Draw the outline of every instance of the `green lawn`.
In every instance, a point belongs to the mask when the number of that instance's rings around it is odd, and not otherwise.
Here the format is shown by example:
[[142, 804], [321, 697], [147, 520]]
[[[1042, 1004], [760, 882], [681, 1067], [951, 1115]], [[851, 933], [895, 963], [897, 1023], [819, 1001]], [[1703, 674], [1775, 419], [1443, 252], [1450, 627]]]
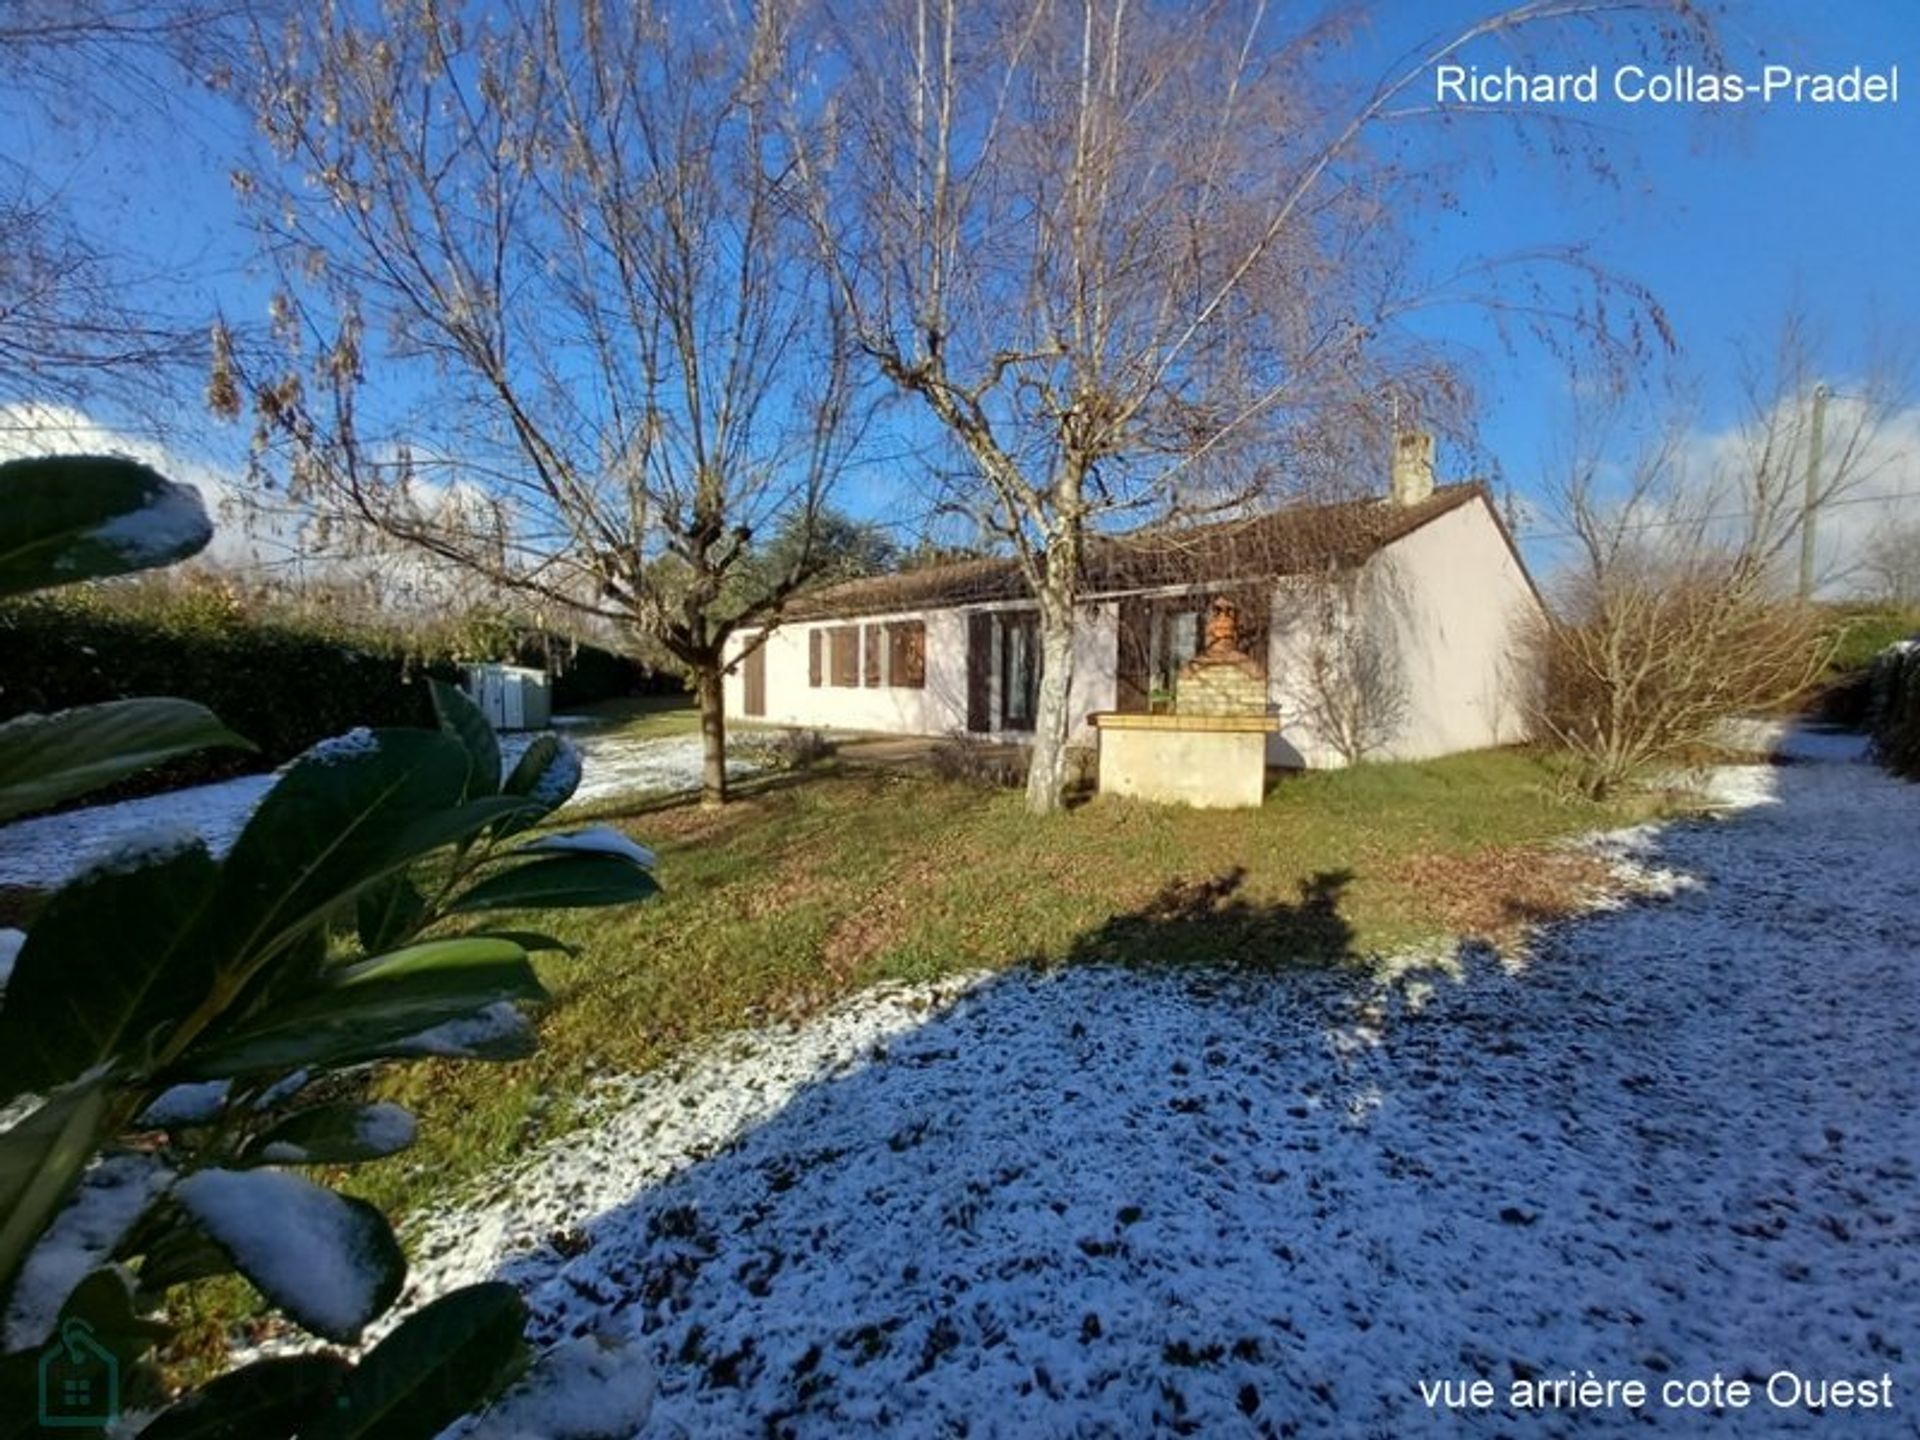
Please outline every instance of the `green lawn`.
[[[402, 1156], [328, 1177], [398, 1216], [456, 1194], [477, 1176], [580, 1121], [579, 1101], [595, 1076], [645, 1071], [726, 1030], [806, 1015], [874, 983], [1033, 963], [1226, 964], [1276, 969], [1305, 964], [1368, 964], [1376, 953], [1458, 932], [1510, 938], [1518, 925], [1558, 912], [1599, 876], [1597, 863], [1549, 847], [1570, 834], [1646, 818], [1658, 802], [1645, 796], [1601, 805], [1571, 798], [1552, 762], [1525, 751], [1505, 751], [1306, 775], [1280, 782], [1260, 811], [1202, 812], [1100, 798], [1058, 816], [1029, 817], [1017, 792], [991, 792], [910, 772], [833, 763], [815, 771], [750, 780], [723, 812], [657, 800], [607, 804], [565, 817], [614, 823], [657, 851], [664, 898], [626, 911], [554, 912], [503, 918], [503, 926], [543, 929], [579, 947], [578, 955], [540, 954], [536, 962], [553, 997], [534, 1058], [509, 1065], [422, 1063], [385, 1068], [372, 1088], [419, 1113], [420, 1140]], [[223, 1366], [230, 1330], [256, 1303], [240, 1283], [223, 1279], [177, 1292], [171, 1309], [182, 1330], [170, 1360], [179, 1379], [204, 1378]], [[613, 720], [665, 735], [690, 725], [690, 709], [626, 702]]]
[[597, 815], [657, 849], [665, 899], [624, 912], [556, 912], [513, 918], [578, 945], [580, 954], [538, 957], [553, 998], [536, 1058], [509, 1066], [416, 1065], [388, 1070], [378, 1088], [421, 1112], [421, 1142], [405, 1156], [354, 1172], [349, 1185], [402, 1214], [573, 1121], [573, 1104], [593, 1075], [646, 1070], [718, 1031], [809, 1013], [880, 979], [920, 979], [1023, 962], [1230, 963], [1278, 968], [1303, 963], [1366, 963], [1372, 954], [1460, 928], [1495, 933], [1554, 909], [1589, 874], [1581, 863], [1538, 853], [1544, 841], [1646, 815], [1650, 801], [1600, 806], [1567, 799], [1549, 762], [1523, 752], [1490, 752], [1423, 764], [1370, 766], [1285, 780], [1260, 811], [1198, 812], [1101, 799], [1054, 817], [1027, 816], [1016, 793], [990, 793], [909, 773], [841, 768], [770, 779], [718, 814], [687, 807], [601, 806]]
[[699, 714], [692, 697], [686, 694], [629, 697], [598, 702], [573, 708], [566, 713], [590, 718], [606, 732], [642, 738], [656, 738], [699, 733]]

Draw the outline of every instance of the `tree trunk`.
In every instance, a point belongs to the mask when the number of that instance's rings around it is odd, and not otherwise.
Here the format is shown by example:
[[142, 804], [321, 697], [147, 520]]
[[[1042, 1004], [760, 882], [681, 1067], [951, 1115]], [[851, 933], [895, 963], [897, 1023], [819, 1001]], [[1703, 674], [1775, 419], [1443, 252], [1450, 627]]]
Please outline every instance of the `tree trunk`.
[[696, 669], [696, 690], [699, 706], [704, 755], [700, 804], [705, 808], [717, 808], [725, 804], [728, 798], [723, 670], [717, 661], [700, 664]]
[[1034, 737], [1027, 787], [1027, 806], [1030, 813], [1050, 813], [1063, 806], [1067, 775], [1066, 750], [1073, 719], [1069, 705], [1074, 657], [1073, 637], [1074, 607], [1069, 588], [1050, 574], [1040, 597], [1039, 634], [1042, 668], [1034, 726]]

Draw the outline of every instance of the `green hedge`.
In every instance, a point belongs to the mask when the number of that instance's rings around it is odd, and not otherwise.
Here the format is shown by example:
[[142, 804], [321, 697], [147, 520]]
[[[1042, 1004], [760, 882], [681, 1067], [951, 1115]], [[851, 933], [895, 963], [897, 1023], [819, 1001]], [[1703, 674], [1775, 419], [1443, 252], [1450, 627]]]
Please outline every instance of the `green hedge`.
[[432, 724], [427, 678], [460, 681], [463, 663], [498, 659], [551, 668], [556, 710], [629, 695], [679, 691], [682, 681], [603, 648], [550, 634], [486, 610], [403, 629], [345, 619], [316, 607], [296, 608], [250, 599], [215, 581], [168, 587], [119, 584], [74, 586], [52, 594], [0, 605], [0, 719], [135, 696], [168, 695], [200, 702], [260, 748], [257, 754], [219, 752], [189, 757], [129, 782], [105, 798], [164, 790], [282, 764], [321, 739], [355, 727]]
[[1869, 725], [1876, 754], [1891, 770], [1909, 779], [1920, 781], [1920, 638], [1890, 646], [1876, 658], [1869, 672]]
[[430, 722], [428, 676], [457, 681], [461, 672], [452, 652], [410, 646], [394, 636], [260, 621], [190, 603], [124, 614], [87, 597], [24, 601], [0, 609], [0, 718], [136, 696], [169, 695], [201, 702], [260, 748], [256, 755], [217, 752], [176, 762], [133, 783], [143, 793], [281, 764], [319, 740], [359, 725], [416, 725]]

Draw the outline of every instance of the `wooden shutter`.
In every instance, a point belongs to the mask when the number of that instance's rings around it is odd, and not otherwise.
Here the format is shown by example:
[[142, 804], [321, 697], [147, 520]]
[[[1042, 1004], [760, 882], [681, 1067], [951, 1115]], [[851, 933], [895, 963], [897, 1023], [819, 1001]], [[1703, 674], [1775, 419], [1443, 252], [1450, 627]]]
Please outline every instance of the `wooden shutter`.
[[859, 653], [860, 627], [855, 625], [834, 627], [830, 632], [830, 680], [833, 687], [854, 688], [859, 685]]
[[1118, 611], [1116, 670], [1116, 708], [1123, 713], [1145, 713], [1150, 709], [1151, 669], [1151, 606], [1145, 598], [1128, 598], [1120, 601]]
[[975, 612], [968, 616], [967, 680], [967, 728], [969, 732], [986, 733], [991, 729], [991, 705], [990, 700], [992, 652], [993, 618], [989, 613]]
[[887, 626], [889, 677], [890, 685], [905, 688], [925, 688], [925, 626], [923, 621], [893, 622]]
[[764, 716], [766, 712], [766, 648], [764, 643], [755, 646], [745, 658], [743, 681], [744, 696], [743, 711], [746, 716]]
[[809, 649], [809, 685], [813, 688], [821, 688], [823, 676], [823, 631], [816, 627], [808, 631]]
[[883, 685], [883, 665], [882, 646], [884, 638], [883, 626], [875, 624], [863, 626], [863, 682], [867, 687], [878, 688]]

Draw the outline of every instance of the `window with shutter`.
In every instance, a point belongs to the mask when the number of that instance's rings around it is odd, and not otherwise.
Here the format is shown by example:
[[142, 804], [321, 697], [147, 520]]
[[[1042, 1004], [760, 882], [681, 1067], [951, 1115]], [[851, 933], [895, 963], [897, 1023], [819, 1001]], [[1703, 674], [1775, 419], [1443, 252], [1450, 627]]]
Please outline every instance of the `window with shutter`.
[[809, 650], [809, 686], [816, 689], [822, 685], [823, 673], [823, 658], [822, 654], [823, 632], [818, 628], [813, 628], [808, 632]]
[[889, 681], [891, 685], [904, 688], [925, 688], [925, 626], [923, 621], [892, 622], [886, 627], [889, 653]]
[[883, 656], [882, 650], [883, 638], [883, 627], [878, 624], [863, 626], [863, 684], [870, 688], [878, 688], [884, 685]]
[[1039, 649], [1037, 615], [1031, 611], [1003, 613], [1000, 617], [1001, 670], [1001, 720], [1003, 729], [1030, 730], [1034, 725], [1041, 668]]
[[856, 688], [859, 684], [860, 660], [860, 627], [856, 625], [834, 626], [829, 632], [830, 681], [832, 686], [840, 688]]

